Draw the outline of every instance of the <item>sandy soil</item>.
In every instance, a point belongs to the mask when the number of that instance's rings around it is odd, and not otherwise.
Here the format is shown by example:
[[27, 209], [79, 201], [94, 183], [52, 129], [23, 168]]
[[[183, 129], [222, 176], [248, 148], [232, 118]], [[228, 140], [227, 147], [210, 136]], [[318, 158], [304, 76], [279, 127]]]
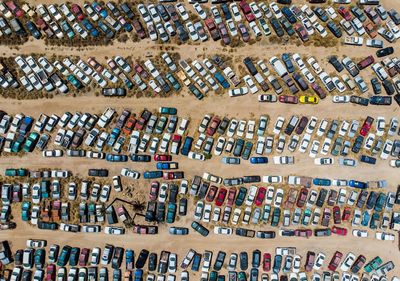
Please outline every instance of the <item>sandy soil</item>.
[[[161, 227], [159, 236], [140, 236], [132, 234], [118, 237], [101, 234], [77, 234], [42, 231], [20, 222], [18, 212], [14, 212], [18, 226], [16, 230], [0, 232], [0, 239], [11, 240], [13, 250], [24, 247], [25, 239], [36, 238], [46, 238], [49, 244], [56, 243], [61, 245], [68, 244], [72, 246], [86, 247], [103, 246], [107, 243], [134, 249], [137, 254], [143, 248], [158, 252], [164, 249], [178, 253], [178, 263], [190, 247], [198, 251], [213, 250], [215, 256], [218, 250], [223, 250], [227, 253], [259, 249], [263, 252], [273, 252], [276, 246], [296, 246], [304, 262], [307, 250], [327, 253], [327, 264], [335, 249], [345, 253], [352, 251], [355, 255], [364, 254], [368, 260], [378, 255], [386, 261], [391, 259], [398, 266], [389, 275], [400, 274], [400, 257], [397, 245], [398, 237], [395, 242], [382, 242], [372, 238], [374, 233], [370, 232], [370, 239], [357, 239], [350, 235], [346, 237], [314, 238], [307, 239], [278, 237], [273, 240], [247, 239], [235, 236], [229, 237], [222, 237], [211, 234], [206, 239], [193, 232], [185, 238], [168, 235], [165, 225]], [[124, 108], [130, 108], [134, 112], [139, 112], [144, 108], [156, 111], [159, 106], [177, 106], [179, 117], [191, 117], [191, 127], [189, 133], [193, 133], [204, 114], [209, 113], [238, 118], [253, 119], [267, 113], [274, 122], [279, 115], [288, 118], [293, 114], [315, 116], [319, 118], [362, 119], [367, 115], [375, 117], [383, 116], [389, 119], [394, 116], [400, 117], [400, 111], [397, 104], [387, 108], [374, 106], [363, 107], [350, 104], [336, 105], [328, 98], [316, 106], [307, 105], [263, 104], [257, 102], [256, 96], [247, 96], [235, 99], [224, 96], [212, 96], [201, 102], [184, 92], [184, 95], [167, 98], [135, 99], [107, 99], [90, 94], [76, 98], [58, 96], [50, 100], [41, 100], [21, 101], [1, 98], [1, 108], [11, 114], [22, 112], [27, 115], [37, 116], [41, 113], [60, 114], [68, 110], [95, 113], [101, 113], [108, 105], [120, 111]], [[400, 173], [389, 166], [387, 161], [379, 161], [376, 166], [360, 165], [355, 168], [345, 168], [335, 165], [331, 167], [315, 166], [307, 155], [294, 154], [296, 158], [296, 164], [288, 167], [269, 164], [265, 166], [252, 166], [244, 162], [239, 166], [227, 166], [220, 163], [220, 157], [214, 157], [205, 163], [190, 160], [180, 156], [174, 157], [179, 163], [187, 178], [197, 175], [202, 175], [205, 170], [224, 177], [248, 175], [300, 175], [318, 177], [370, 180], [387, 179], [389, 183], [388, 191], [394, 191], [400, 181]], [[184, 58], [201, 58], [215, 54], [226, 54], [232, 57], [232, 61], [240, 63], [245, 56], [249, 56], [267, 59], [284, 52], [297, 52], [305, 56], [313, 54], [328, 72], [333, 72], [333, 67], [327, 64], [327, 57], [332, 54], [342, 56], [346, 55], [358, 60], [376, 51], [374, 49], [345, 46], [330, 49], [289, 45], [269, 45], [263, 40], [253, 45], [234, 49], [210, 42], [200, 45], [169, 45]], [[85, 58], [92, 56], [105, 63], [107, 57], [118, 55], [142, 58], [159, 55], [161, 48], [148, 41], [139, 42], [115, 43], [111, 46], [80, 48], [45, 46], [42, 41], [30, 41], [17, 49], [11, 49], [7, 46], [0, 46], [0, 54], [4, 56], [24, 55], [31, 54], [32, 50], [38, 54], [71, 56], [78, 54]], [[89, 168], [106, 168], [110, 170], [111, 175], [118, 174], [122, 167], [129, 167], [142, 171], [155, 169], [154, 163], [148, 164], [118, 163], [114, 164], [88, 159], [44, 159], [36, 153], [20, 157], [1, 157], [0, 162], [0, 169], [2, 173], [6, 167], [24, 167], [34, 169], [46, 167], [68, 169], [78, 176], [85, 177]], [[188, 216], [175, 224], [177, 226], [189, 226], [193, 212], [189, 212]], [[384, 6], [400, 8], [400, 1], [383, 0]], [[141, 179], [136, 185], [141, 191], [147, 192], [149, 183]], [[39, 1], [42, 3], [59, 3], [63, 1]], [[259, 225], [258, 229], [271, 229]], [[124, 181], [126, 185], [132, 182]], [[238, 63], [234, 63], [237, 70]]]

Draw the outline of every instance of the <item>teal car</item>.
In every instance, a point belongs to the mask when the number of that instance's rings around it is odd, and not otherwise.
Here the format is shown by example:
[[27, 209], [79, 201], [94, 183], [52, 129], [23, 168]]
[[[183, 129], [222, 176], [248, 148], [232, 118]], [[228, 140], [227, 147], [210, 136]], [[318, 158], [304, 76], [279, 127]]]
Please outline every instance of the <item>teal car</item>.
[[383, 261], [382, 260], [379, 256], [377, 256], [365, 265], [364, 268], [365, 272], [369, 273], [376, 269], [381, 265]]
[[193, 221], [191, 225], [191, 226], [194, 230], [200, 234], [205, 237], [208, 236], [209, 232], [209, 230], [202, 225], [195, 221]]
[[31, 132], [28, 137], [24, 145], [22, 150], [25, 152], [32, 152], [35, 147], [37, 142], [38, 142], [40, 136], [39, 134], [35, 132]]
[[241, 157], [243, 158], [241, 159], [248, 160], [251, 153], [252, 148], [253, 146], [252, 142], [249, 141], [245, 144], [243, 152]]
[[67, 81], [71, 83], [76, 89], [80, 89], [84, 87], [83, 86], [81, 82], [72, 74], [69, 74], [67, 77]]
[[26, 201], [24, 201], [22, 205], [22, 209], [21, 218], [23, 221], [28, 221], [30, 218], [30, 212], [31, 206], [30, 202]]
[[376, 212], [380, 212], [382, 211], [387, 199], [387, 197], [385, 193], [382, 192], [380, 193], [375, 205], [374, 209]]
[[177, 114], [177, 109], [172, 107], [160, 107], [159, 112], [160, 113], [162, 114], [175, 115]]
[[175, 219], [176, 211], [176, 204], [170, 202], [168, 205], [168, 208], [166, 222], [169, 223], [174, 223]]
[[302, 221], [301, 220], [302, 225], [307, 226], [309, 225], [310, 219], [312, 214], [311, 210], [307, 208], [307, 210], [306, 208], [303, 214]]
[[240, 206], [243, 204], [245, 198], [247, 193], [247, 189], [244, 187], [240, 187], [238, 194], [235, 201], [235, 205], [239, 207]]
[[179, 91], [181, 89], [181, 85], [180, 84], [177, 80], [173, 75], [174, 74], [168, 73], [167, 72], [166, 77], [168, 80], [172, 85], [175, 91]]
[[273, 212], [272, 220], [271, 222], [271, 226], [276, 227], [278, 226], [280, 219], [281, 212], [280, 208], [275, 208]]
[[28, 175], [28, 170], [24, 169], [18, 169], [8, 168], [10, 169], [6, 169], [5, 174], [7, 176], [12, 177], [16, 177], [16, 176], [20, 177], [24, 177]]
[[20, 152], [23, 146], [24, 140], [21, 136], [20, 138], [19, 138], [15, 141], [12, 143], [11, 150], [11, 152], [16, 153]]
[[274, 261], [273, 264], [273, 272], [277, 274], [280, 272], [282, 261], [282, 256], [280, 255], [275, 255]]
[[371, 217], [370, 226], [369, 224], [370, 229], [377, 229], [378, 223], [380, 219], [380, 215], [379, 214], [375, 212]]
[[238, 274], [238, 281], [247, 281], [247, 277], [245, 272], [244, 271], [240, 271]]

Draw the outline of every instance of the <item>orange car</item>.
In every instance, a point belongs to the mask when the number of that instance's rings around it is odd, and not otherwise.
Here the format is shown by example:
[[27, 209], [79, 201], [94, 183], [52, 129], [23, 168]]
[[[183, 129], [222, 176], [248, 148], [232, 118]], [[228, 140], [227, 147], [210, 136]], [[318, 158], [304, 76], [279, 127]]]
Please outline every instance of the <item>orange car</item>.
[[130, 135], [130, 134], [132, 131], [136, 123], [136, 119], [131, 115], [128, 119], [126, 123], [125, 124], [125, 125], [122, 130], [125, 135]]
[[377, 36], [377, 32], [374, 25], [370, 22], [368, 22], [364, 24], [364, 27], [366, 31], [370, 36], [371, 38], [375, 38]]

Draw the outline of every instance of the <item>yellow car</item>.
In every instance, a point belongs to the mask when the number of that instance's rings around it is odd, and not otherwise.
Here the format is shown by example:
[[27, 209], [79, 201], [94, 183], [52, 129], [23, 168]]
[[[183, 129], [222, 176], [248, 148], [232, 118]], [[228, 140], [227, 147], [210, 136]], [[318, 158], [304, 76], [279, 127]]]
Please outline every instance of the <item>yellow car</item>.
[[299, 97], [299, 102], [303, 104], [318, 104], [319, 100], [319, 98], [314, 96], [307, 96], [303, 95]]

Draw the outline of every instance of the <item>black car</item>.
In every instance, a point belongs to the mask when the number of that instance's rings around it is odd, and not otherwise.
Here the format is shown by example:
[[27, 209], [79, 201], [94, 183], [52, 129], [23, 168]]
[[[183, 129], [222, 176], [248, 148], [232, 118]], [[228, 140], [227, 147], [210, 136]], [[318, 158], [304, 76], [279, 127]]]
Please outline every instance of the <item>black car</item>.
[[306, 91], [309, 87], [307, 83], [304, 78], [300, 74], [296, 73], [293, 74], [293, 79], [294, 79], [301, 89], [302, 91]]
[[378, 78], [376, 77], [375, 77], [371, 79], [371, 83], [373, 90], [374, 94], [377, 95], [381, 94], [382, 90], [382, 87], [380, 82]]
[[393, 54], [394, 50], [394, 48], [392, 47], [388, 47], [381, 49], [376, 52], [377, 57], [382, 57], [387, 56]]
[[240, 260], [240, 268], [242, 271], [246, 271], [248, 268], [248, 256], [247, 252], [243, 251], [241, 251], [239, 256]]
[[373, 191], [371, 193], [370, 191], [368, 198], [366, 202], [366, 208], [370, 210], [373, 209], [377, 201], [378, 197], [378, 193]]
[[391, 105], [392, 103], [392, 97], [388, 96], [374, 96], [370, 97], [369, 101], [371, 105]]
[[150, 162], [151, 160], [151, 156], [149, 155], [143, 155], [134, 154], [130, 155], [130, 157], [131, 161], [136, 162]]
[[376, 162], [376, 158], [364, 155], [363, 154], [360, 158], [360, 161], [365, 163], [374, 165]]
[[142, 249], [136, 261], [135, 266], [137, 268], [142, 269], [144, 266], [149, 255], [149, 251], [145, 249]]
[[389, 95], [393, 95], [396, 91], [392, 82], [388, 79], [387, 79], [383, 81], [383, 86], [388, 96]]
[[28, 30], [35, 39], [39, 39], [41, 38], [41, 34], [39, 30], [36, 26], [32, 21], [27, 21], [26, 24], [26, 26]]
[[246, 57], [243, 61], [246, 67], [250, 73], [250, 74], [254, 76], [254, 75], [258, 73], [258, 72], [255, 66], [250, 57]]
[[291, 237], [295, 236], [295, 232], [294, 230], [286, 229], [282, 229], [280, 233], [281, 236], [290, 237]]
[[217, 257], [213, 266], [213, 269], [217, 271], [221, 270], [222, 267], [226, 256], [226, 253], [222, 251], [219, 251], [217, 255]]
[[368, 193], [366, 190], [362, 190], [359, 195], [357, 199], [356, 205], [358, 208], [362, 208], [364, 205], [367, 199]]
[[271, 17], [270, 22], [271, 25], [278, 37], [281, 37], [285, 34], [284, 33], [283, 29], [276, 18], [272, 18]]
[[159, 202], [158, 206], [157, 204], [156, 218], [158, 223], [160, 223], [164, 222], [165, 218], [165, 203]]
[[355, 140], [352, 147], [351, 151], [354, 153], [358, 153], [360, 151], [364, 138], [363, 136], [359, 135]]
[[328, 194], [328, 191], [324, 189], [321, 189], [318, 196], [316, 203], [316, 207], [317, 206], [321, 208], [323, 205]]
[[170, 20], [170, 17], [165, 7], [161, 4], [157, 4], [156, 6], [157, 12], [161, 15], [162, 19], [166, 22]]
[[358, 104], [364, 106], [368, 106], [369, 102], [369, 99], [367, 98], [362, 97], [353, 95], [351, 96], [350, 97], [350, 102], [356, 104]]
[[109, 174], [107, 169], [89, 169], [88, 171], [88, 175], [94, 177], [108, 177], [108, 173]]
[[330, 236], [331, 234], [331, 229], [327, 228], [325, 229], [315, 229], [314, 232], [314, 236], [319, 237]]
[[329, 18], [325, 10], [320, 7], [317, 7], [313, 9], [314, 13], [322, 20], [320, 21], [326, 22], [330, 19]]
[[329, 64], [330, 62], [336, 70], [337, 72], [341, 72], [344, 68], [340, 61], [338, 60], [337, 56], [333, 55], [335, 56], [330, 56], [329, 61], [328, 59]]
[[400, 107], [400, 94], [396, 94], [394, 97], [394, 99]]
[[259, 250], [254, 250], [252, 254], [252, 267], [254, 268], [258, 268], [260, 266], [261, 260], [261, 251]]
[[124, 12], [127, 17], [131, 20], [134, 18], [134, 14], [132, 10], [127, 3], [124, 3], [120, 5], [121, 10]]
[[339, 26], [336, 25], [333, 21], [329, 21], [327, 25], [327, 26], [332, 33], [333, 33], [335, 37], [340, 38], [342, 36], [342, 32]]
[[150, 253], [149, 257], [148, 268], [149, 271], [153, 271], [156, 270], [157, 266], [157, 253], [152, 253], [154, 252]]
[[126, 96], [126, 89], [124, 88], [103, 88], [102, 90], [102, 94], [105, 96]]
[[243, 179], [243, 183], [252, 183], [261, 182], [261, 177], [257, 175], [253, 175], [251, 176], [245, 176], [241, 179]]

